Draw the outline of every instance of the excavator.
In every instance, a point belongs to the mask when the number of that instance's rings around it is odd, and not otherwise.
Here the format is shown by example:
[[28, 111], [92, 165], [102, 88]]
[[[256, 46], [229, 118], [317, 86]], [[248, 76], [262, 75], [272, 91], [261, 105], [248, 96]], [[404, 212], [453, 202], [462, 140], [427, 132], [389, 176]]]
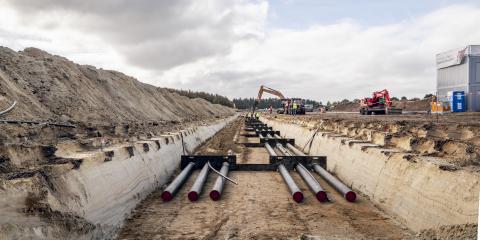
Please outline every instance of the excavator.
[[290, 99], [285, 97], [280, 91], [261, 85], [258, 94], [257, 98], [254, 103], [253, 110], [252, 108], [252, 113], [254, 113], [259, 103], [262, 98], [264, 92], [266, 92], [278, 97], [282, 101], [283, 105], [283, 109], [278, 110], [277, 113], [284, 114], [289, 114], [291, 110], [292, 109], [290, 109], [294, 101], [299, 106], [297, 110], [297, 114], [305, 114], [305, 109], [304, 104], [302, 99], [298, 98], [294, 98]]
[[373, 114], [377, 115], [382, 114], [402, 114], [402, 109], [392, 107], [392, 102], [390, 98], [388, 90], [386, 89], [381, 91], [377, 91], [373, 93], [371, 98], [365, 98], [361, 100], [359, 113], [362, 115], [369, 115]]

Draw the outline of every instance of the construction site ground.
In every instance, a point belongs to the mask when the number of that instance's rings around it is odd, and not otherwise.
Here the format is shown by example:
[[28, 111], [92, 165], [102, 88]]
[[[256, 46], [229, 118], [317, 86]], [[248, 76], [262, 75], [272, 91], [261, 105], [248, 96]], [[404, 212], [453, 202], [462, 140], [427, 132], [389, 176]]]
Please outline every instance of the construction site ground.
[[[360, 195], [357, 202], [349, 203], [317, 175], [315, 177], [328, 193], [331, 202], [320, 204], [297, 173], [290, 173], [305, 195], [304, 201], [299, 204], [293, 201], [282, 178], [278, 172], [230, 172], [228, 176], [238, 180], [238, 186], [227, 181], [220, 201], [214, 202], [207, 196], [217, 177], [211, 171], [198, 202], [190, 202], [187, 198], [187, 194], [199, 171], [195, 171], [190, 177], [171, 202], [163, 202], [160, 196], [163, 189], [159, 189], [148, 196], [135, 210], [125, 224], [117, 239], [300, 239], [413, 239], [411, 232], [379, 210], [364, 196]], [[262, 148], [246, 148], [233, 142], [234, 137], [243, 126], [243, 119], [239, 118], [221, 131], [199, 149], [196, 154], [226, 154], [229, 149], [233, 150], [237, 156], [237, 163], [268, 163], [268, 152]], [[239, 137], [238, 142], [259, 140]]]
[[[392, 115], [360, 115], [357, 110], [353, 112], [328, 112], [324, 113], [316, 112], [309, 112], [305, 115], [299, 115], [295, 116], [308, 119], [330, 119], [353, 120], [361, 122], [367, 122], [378, 121], [387, 122], [406, 121], [414, 123], [423, 122], [431, 122], [440, 124], [445, 123], [454, 123], [461, 124], [476, 125], [480, 126], [480, 113], [475, 112], [455, 113], [434, 114], [422, 113], [418, 113], [414, 112], [402, 114]], [[278, 116], [287, 117], [291, 117], [287, 115], [276, 115]]]

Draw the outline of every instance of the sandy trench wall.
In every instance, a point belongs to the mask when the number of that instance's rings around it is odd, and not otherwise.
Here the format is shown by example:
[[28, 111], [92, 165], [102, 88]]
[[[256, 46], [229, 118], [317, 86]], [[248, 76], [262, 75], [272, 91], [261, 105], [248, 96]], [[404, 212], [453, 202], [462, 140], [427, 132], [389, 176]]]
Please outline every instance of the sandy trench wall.
[[[318, 132], [312, 143], [310, 154], [327, 156], [327, 169], [339, 177], [343, 182], [366, 195], [375, 205], [400, 221], [413, 231], [438, 227], [444, 225], [477, 223], [480, 174], [465, 170], [447, 171], [440, 169], [433, 159], [411, 160], [405, 152], [392, 149], [383, 149], [375, 144], [357, 141], [341, 135], [327, 132]], [[296, 145], [303, 147], [311, 137], [315, 130], [309, 127], [262, 118], [265, 123], [280, 131], [282, 136], [286, 137], [295, 138]]]
[[[8, 217], [0, 221], [0, 239], [100, 239], [108, 239], [113, 238], [124, 220], [141, 200], [155, 189], [166, 184], [174, 172], [178, 168], [182, 152], [181, 133], [185, 144], [185, 151], [191, 152], [202, 143], [211, 137], [237, 117], [233, 116], [226, 119], [220, 120], [207, 126], [200, 126], [174, 133], [164, 135], [144, 141], [137, 142], [130, 146], [118, 147], [91, 154], [82, 158], [83, 162], [77, 170], [65, 170], [66, 166], [61, 166], [51, 169], [49, 188], [46, 200], [48, 206], [55, 212], [63, 213], [76, 219], [73, 224], [77, 227], [84, 224], [84, 229], [72, 231], [36, 216], [26, 216], [17, 210], [25, 208], [29, 197], [33, 195], [41, 195], [42, 189], [38, 190], [38, 178], [32, 178], [3, 182], [0, 191], [5, 197], [0, 203], [0, 211]], [[110, 156], [107, 161], [106, 155]]]

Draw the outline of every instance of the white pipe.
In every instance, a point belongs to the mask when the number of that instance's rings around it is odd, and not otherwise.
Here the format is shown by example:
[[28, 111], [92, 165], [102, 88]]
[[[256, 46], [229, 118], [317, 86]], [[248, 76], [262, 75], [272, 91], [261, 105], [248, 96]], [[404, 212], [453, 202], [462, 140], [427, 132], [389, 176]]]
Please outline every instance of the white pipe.
[[0, 112], [0, 115], [2, 115], [10, 111], [15, 107], [17, 102], [15, 100], [12, 105], [6, 109]]

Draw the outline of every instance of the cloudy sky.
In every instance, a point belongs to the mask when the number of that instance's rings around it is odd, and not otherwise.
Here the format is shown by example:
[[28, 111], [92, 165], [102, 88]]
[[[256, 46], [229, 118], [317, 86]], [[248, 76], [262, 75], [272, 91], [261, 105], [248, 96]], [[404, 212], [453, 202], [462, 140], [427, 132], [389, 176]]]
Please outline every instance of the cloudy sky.
[[144, 82], [159, 86], [206, 91], [234, 97], [253, 97], [261, 84], [280, 90], [287, 96], [309, 98], [323, 101], [359, 98], [370, 95], [373, 90], [389, 89], [393, 96], [421, 96], [435, 91], [435, 53], [470, 44], [480, 44], [480, 1], [426, 0], [370, 0], [186, 0], [164, 1], [94, 0], [0, 0], [0, 44], [18, 51], [31, 46], [66, 57], [76, 62], [120, 71], [133, 76]]

